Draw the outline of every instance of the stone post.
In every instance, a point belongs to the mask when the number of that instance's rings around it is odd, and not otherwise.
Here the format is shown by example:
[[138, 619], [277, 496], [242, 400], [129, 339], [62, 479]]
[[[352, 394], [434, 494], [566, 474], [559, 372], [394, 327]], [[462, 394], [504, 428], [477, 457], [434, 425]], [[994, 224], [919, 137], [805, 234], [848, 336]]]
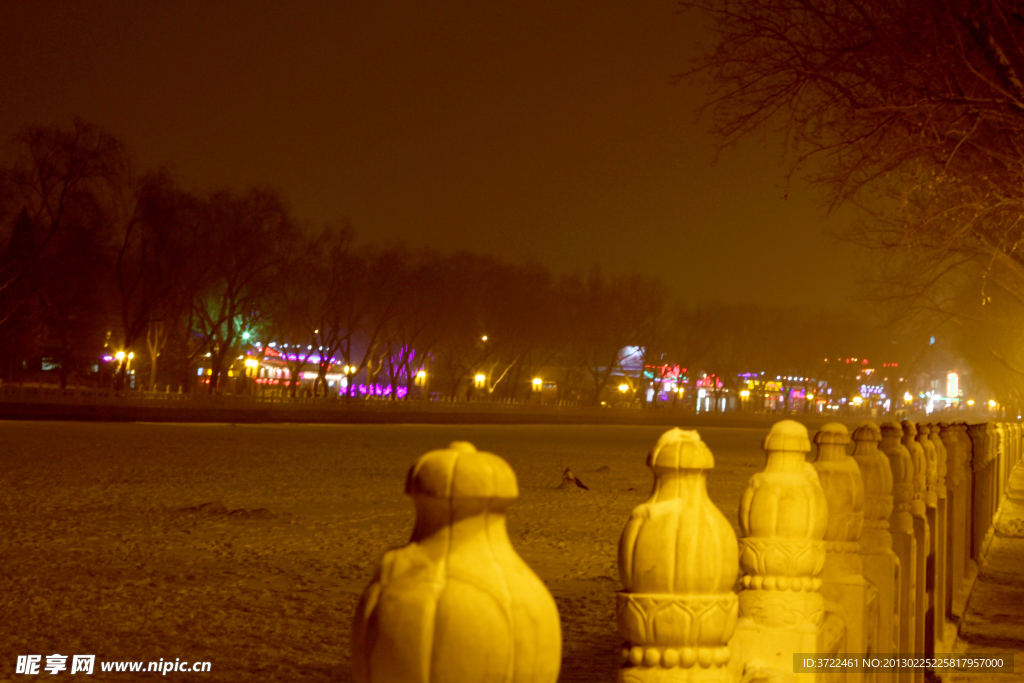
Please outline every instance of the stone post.
[[963, 445], [959, 437], [962, 425], [958, 424], [941, 424], [940, 429], [940, 436], [946, 449], [948, 475], [946, 479], [947, 497], [947, 513], [946, 584], [945, 597], [946, 616], [949, 620], [960, 613], [954, 609], [954, 603], [958, 598], [963, 581], [964, 571], [964, 522], [966, 518], [965, 499], [963, 488], [965, 479]]
[[[898, 560], [893, 551], [893, 538], [890, 532], [890, 518], [893, 512], [893, 476], [889, 461], [878, 447], [882, 434], [877, 425], [869, 420], [851, 434], [855, 445], [852, 457], [859, 467], [864, 487], [864, 529], [861, 536], [860, 548], [865, 578], [878, 589], [877, 627], [873, 650], [882, 656], [899, 652], [896, 616], [898, 612]], [[896, 676], [887, 671], [878, 673], [876, 679], [881, 683], [888, 683]]]
[[924, 496], [926, 515], [925, 532], [928, 538], [925, 562], [925, 588], [924, 592], [926, 603], [922, 605], [919, 614], [924, 614], [925, 620], [923, 627], [923, 654], [928, 657], [933, 657], [936, 638], [935, 623], [935, 611], [937, 539], [937, 502], [938, 498], [936, 489], [937, 475], [937, 453], [934, 445], [930, 439], [930, 427], [926, 424], [918, 424], [915, 440], [921, 447], [924, 455], [925, 473], [925, 485]]
[[1007, 432], [1007, 463], [1006, 467], [1007, 473], [1007, 480], [1006, 484], [1008, 487], [1009, 477], [1013, 470], [1018, 459], [1020, 442], [1020, 424], [1015, 422], [1005, 423], [1005, 428]]
[[983, 423], [968, 426], [968, 431], [972, 444], [972, 453], [971, 468], [973, 475], [973, 483], [971, 517], [971, 533], [970, 554], [975, 563], [980, 565], [983, 541], [988, 525], [986, 516], [990, 495], [989, 491], [988, 470], [989, 440], [988, 423]]
[[987, 549], [987, 542], [998, 503], [999, 495], [999, 485], [998, 476], [999, 430], [998, 423], [988, 422], [986, 429], [987, 437], [986, 488], [987, 494], [984, 519], [984, 525], [981, 536], [982, 540], [981, 551], [979, 561], [983, 560]]
[[[999, 445], [999, 423], [989, 422], [986, 429], [988, 438], [988, 461], [986, 466], [990, 471], [988, 504], [986, 508], [986, 534], [991, 525], [990, 520], [994, 515], [992, 511], [997, 508], [999, 496], [999, 465], [998, 461]], [[984, 556], [985, 548], [982, 548], [982, 557]]]
[[740, 563], [743, 589], [739, 596], [740, 620], [731, 645], [734, 657], [741, 662], [790, 675], [793, 669], [793, 654], [814, 652], [834, 656], [844, 651], [844, 630], [841, 619], [836, 614], [826, 618], [820, 578], [826, 557], [824, 539], [828, 520], [826, 499], [815, 469], [804, 459], [811, 446], [805, 427], [795, 421], [785, 420], [773, 425], [763, 444], [767, 457], [765, 470], [752, 476], [742, 497], [739, 518], [743, 538], [740, 543]]
[[997, 487], [993, 501], [992, 517], [990, 521], [990, 525], [994, 520], [995, 514], [1005, 495], [1006, 488], [1009, 472], [1007, 468], [1008, 462], [1007, 454], [1008, 448], [1008, 426], [1004, 423], [995, 423], [996, 439], [995, 460], [994, 469], [997, 474]]
[[936, 477], [935, 481], [936, 505], [936, 526], [933, 534], [934, 542], [934, 559], [933, 623], [935, 649], [941, 649], [946, 641], [946, 621], [947, 605], [946, 601], [947, 589], [947, 564], [948, 492], [946, 483], [948, 454], [940, 435], [940, 425], [936, 423], [929, 426], [929, 437], [936, 455]]
[[1012, 441], [1013, 445], [1012, 456], [1009, 468], [1011, 474], [1020, 460], [1021, 454], [1021, 449], [1022, 425], [1018, 422], [1012, 423]]
[[[890, 522], [890, 530], [893, 540], [893, 550], [899, 561], [898, 599], [893, 603], [897, 613], [898, 653], [914, 653], [916, 624], [916, 545], [912, 512], [914, 468], [910, 453], [902, 443], [903, 429], [898, 423], [886, 422], [881, 425], [881, 436], [880, 448], [887, 457], [892, 471], [894, 507]], [[897, 673], [898, 680], [902, 683], [910, 683], [914, 675], [909, 670]]]
[[965, 589], [968, 581], [973, 563], [973, 529], [975, 509], [974, 500], [974, 491], [976, 484], [976, 473], [974, 469], [974, 440], [970, 433], [970, 426], [965, 422], [960, 424], [961, 429], [958, 430], [957, 435], [961, 444], [962, 470], [964, 474], [964, 480], [961, 489], [964, 495], [964, 517], [960, 521], [964, 535], [964, 548], [961, 589]]
[[[916, 613], [915, 634], [912, 648], [906, 652], [924, 655], [925, 650], [925, 617], [928, 607], [927, 582], [927, 561], [930, 550], [929, 544], [930, 536], [927, 519], [927, 507], [926, 498], [928, 462], [923, 448], [917, 440], [917, 425], [912, 421], [903, 419], [902, 424], [904, 432], [902, 443], [910, 453], [914, 468], [913, 486], [914, 492], [911, 508], [914, 523], [915, 551], [915, 599]], [[914, 680], [920, 683], [923, 679], [923, 672], [914, 671]]]
[[[818, 455], [812, 466], [816, 471], [827, 502], [827, 526], [825, 536], [826, 558], [822, 574], [822, 592], [826, 601], [826, 609], [842, 615], [846, 625], [846, 651], [850, 653], [864, 653], [873, 651], [872, 613], [877, 609], [877, 591], [865, 581], [859, 541], [864, 527], [864, 485], [857, 462], [846, 453], [846, 446], [851, 440], [846, 426], [840, 423], [831, 423], [824, 426], [815, 434], [814, 441], [818, 448]], [[854, 680], [863, 680], [863, 674], [854, 673], [847, 675]]]
[[356, 683], [463, 683], [491, 681], [510, 683], [556, 683], [561, 658], [561, 631], [556, 605], [542, 582], [514, 551], [506, 532], [505, 509], [519, 495], [515, 474], [504, 460], [464, 442], [455, 442], [447, 449], [428, 452], [417, 460], [407, 475], [405, 490], [413, 499], [418, 515], [409, 545], [385, 552], [375, 577], [363, 593], [355, 613], [352, 642], [353, 677]]
[[1014, 422], [1014, 457], [1013, 461], [1010, 465], [1010, 470], [1011, 474], [1017, 468], [1017, 464], [1021, 461], [1021, 433], [1022, 425], [1018, 422]]
[[729, 681], [729, 640], [736, 626], [739, 599], [732, 591], [738, 572], [738, 550], [736, 536], [729, 522], [709, 498], [706, 489], [706, 472], [714, 467], [713, 456], [696, 431], [673, 429], [663, 434], [648, 457], [647, 464], [655, 473], [652, 497], [634, 509], [619, 542], [619, 569], [624, 589], [617, 597], [617, 620], [620, 633], [627, 641], [617, 680], [621, 683]]

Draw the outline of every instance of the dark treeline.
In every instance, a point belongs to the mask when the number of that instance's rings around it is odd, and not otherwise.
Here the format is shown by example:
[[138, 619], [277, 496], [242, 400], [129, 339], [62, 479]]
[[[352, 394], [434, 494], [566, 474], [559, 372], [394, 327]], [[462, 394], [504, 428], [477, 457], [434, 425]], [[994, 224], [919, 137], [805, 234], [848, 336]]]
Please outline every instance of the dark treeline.
[[[893, 352], [880, 346], [881, 332], [840, 314], [713, 304], [695, 306], [673, 299], [659, 278], [604, 273], [598, 266], [583, 274], [558, 275], [534, 262], [514, 264], [474, 253], [443, 254], [396, 245], [357, 245], [347, 223], [313, 228], [296, 220], [275, 190], [187, 192], [164, 170], [136, 173], [122, 144], [102, 130], [76, 120], [73, 128], [27, 127], [14, 140], [13, 157], [0, 167], [0, 370], [6, 381], [24, 380], [49, 367], [62, 384], [99, 382], [123, 389], [129, 365], [137, 369], [138, 386], [195, 388], [198, 367], [209, 369], [207, 391], [223, 391], [227, 374], [241, 356], [261, 359], [271, 341], [284, 352], [294, 378], [319, 359], [315, 392], [327, 394], [326, 375], [345, 367], [352, 394], [357, 383], [410, 389], [420, 369], [426, 371], [431, 391], [450, 396], [526, 398], [536, 377], [555, 385], [558, 398], [598, 403], [611, 382], [629, 381], [628, 397], [641, 400], [664, 379], [661, 367], [681, 365], [690, 377], [716, 376], [723, 389], [736, 389], [740, 373], [759, 372], [807, 381], [828, 376], [827, 357]], [[649, 373], [623, 373], [621, 349], [636, 347], [633, 363], [653, 368]], [[121, 351], [124, 359], [101, 362]]]

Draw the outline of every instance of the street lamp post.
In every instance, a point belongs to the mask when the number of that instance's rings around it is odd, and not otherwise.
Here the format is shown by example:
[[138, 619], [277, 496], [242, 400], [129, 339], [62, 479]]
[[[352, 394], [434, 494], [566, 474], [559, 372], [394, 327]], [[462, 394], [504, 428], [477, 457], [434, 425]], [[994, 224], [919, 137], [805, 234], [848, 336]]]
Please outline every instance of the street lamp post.
[[130, 371], [130, 363], [134, 356], [133, 352], [126, 352], [122, 350], [116, 353], [115, 357], [119, 362], [119, 366], [124, 368], [120, 378], [119, 381], [115, 381], [115, 388], [119, 389], [124, 388], [124, 383]]
[[429, 392], [427, 388], [427, 383], [428, 375], [425, 369], [421, 369], [416, 373], [415, 380], [415, 385], [420, 388], [420, 394], [421, 400], [425, 400], [429, 399]]

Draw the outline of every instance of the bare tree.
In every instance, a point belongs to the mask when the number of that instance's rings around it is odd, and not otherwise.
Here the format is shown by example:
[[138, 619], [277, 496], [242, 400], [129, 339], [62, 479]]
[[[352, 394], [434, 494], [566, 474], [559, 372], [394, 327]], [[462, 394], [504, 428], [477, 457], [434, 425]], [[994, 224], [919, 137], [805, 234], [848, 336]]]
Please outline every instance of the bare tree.
[[280, 197], [273, 191], [254, 189], [240, 196], [223, 191], [214, 193], [203, 203], [201, 218], [207, 240], [205, 247], [210, 260], [205, 285], [193, 302], [196, 328], [208, 346], [211, 359], [210, 393], [216, 392], [226, 363], [236, 352], [245, 320], [259, 310], [288, 262], [289, 251], [296, 243], [295, 233], [297, 229]]
[[[200, 260], [193, 233], [186, 224], [192, 219], [193, 198], [177, 189], [166, 169], [135, 178], [129, 161], [125, 160], [109, 195], [108, 212], [116, 237], [116, 252], [114, 270], [123, 345], [124, 350], [133, 350], [138, 340], [145, 334], [150, 352], [150, 388], [156, 383], [157, 358], [167, 338], [167, 325], [176, 297], [180, 300], [180, 289], [186, 284], [191, 261]], [[126, 363], [122, 360], [115, 381], [115, 389], [123, 386]]]
[[[64, 222], [74, 209], [88, 204], [87, 194], [94, 198], [100, 187], [112, 178], [124, 154], [122, 146], [113, 136], [99, 128], [75, 118], [72, 131], [55, 126], [27, 126], [15, 136], [17, 156], [3, 186], [7, 201], [26, 212], [33, 229], [32, 249], [19, 261], [6, 264], [0, 275], [0, 292], [9, 287], [30, 271], [64, 227]], [[0, 325], [11, 312], [0, 312]]]
[[18, 356], [47, 347], [59, 358], [61, 385], [65, 385], [74, 366], [83, 362], [102, 346], [103, 327], [108, 324], [109, 232], [99, 198], [111, 181], [123, 148], [111, 135], [76, 118], [71, 130], [53, 126], [27, 126], [13, 138], [15, 155], [12, 166], [0, 172], [0, 216], [15, 216], [5, 254], [0, 262], [0, 336], [7, 341], [7, 376], [13, 376]]
[[873, 214], [852, 237], [866, 244], [890, 250], [914, 249], [934, 266], [903, 294], [916, 297], [967, 260], [979, 263], [985, 276], [1002, 280], [1006, 291], [1019, 300], [1024, 296], [1024, 270], [1021, 252], [1024, 180], [1024, 14], [1013, 0], [692, 0], [684, 4], [705, 12], [714, 26], [716, 42], [692, 69], [712, 77], [714, 128], [724, 145], [764, 126], [780, 126], [795, 153], [794, 170], [811, 163], [815, 178], [828, 190], [833, 206], [850, 199]]
[[329, 326], [336, 330], [338, 349], [349, 371], [347, 396], [358, 396], [354, 377], [365, 369], [367, 378], [367, 396], [373, 395], [373, 386], [387, 356], [387, 342], [385, 332], [399, 309], [399, 303], [405, 294], [402, 284], [408, 255], [401, 245], [387, 248], [367, 248], [349, 255], [344, 261], [338, 259], [337, 266], [344, 269], [337, 282], [338, 291], [346, 292], [343, 298], [334, 299]]

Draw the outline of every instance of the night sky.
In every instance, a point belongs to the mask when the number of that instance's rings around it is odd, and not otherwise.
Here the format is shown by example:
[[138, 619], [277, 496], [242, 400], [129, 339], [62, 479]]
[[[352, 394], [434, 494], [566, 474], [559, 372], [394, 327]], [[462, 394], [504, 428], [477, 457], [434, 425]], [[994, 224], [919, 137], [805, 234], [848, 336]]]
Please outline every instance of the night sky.
[[5, 141], [24, 123], [70, 123], [75, 114], [110, 131], [130, 146], [141, 169], [167, 165], [187, 189], [267, 185], [281, 189], [299, 218], [315, 224], [348, 219], [362, 241], [404, 240], [410, 245], [494, 253], [508, 259], [534, 258], [560, 272], [602, 264], [608, 271], [659, 274], [674, 292], [691, 301], [824, 304], [851, 299], [859, 257], [824, 233], [841, 227], [844, 217], [826, 219], [817, 194], [799, 181], [787, 189], [777, 142], [754, 138], [715, 157], [714, 143], [696, 112], [706, 93], [699, 81], [673, 82], [706, 35], [694, 14], [679, 14], [673, 1], [587, 3], [522, 0], [518, 2], [54, 2], [5, 2], [0, 13], [0, 135]]

